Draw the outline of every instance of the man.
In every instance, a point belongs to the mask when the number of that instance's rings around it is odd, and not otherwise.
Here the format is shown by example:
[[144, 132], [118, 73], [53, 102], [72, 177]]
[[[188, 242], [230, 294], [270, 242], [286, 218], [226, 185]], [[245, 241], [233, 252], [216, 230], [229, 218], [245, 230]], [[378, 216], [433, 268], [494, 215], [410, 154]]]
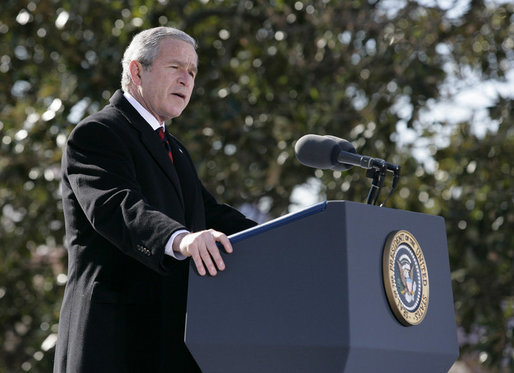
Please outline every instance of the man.
[[229, 206], [220, 204], [209, 194], [198, 179], [192, 160], [183, 145], [164, 130], [164, 122], [180, 115], [190, 100], [197, 71], [196, 42], [188, 35], [174, 28], [159, 27], [144, 31], [134, 37], [123, 57], [122, 91], [117, 91], [104, 109], [82, 121], [70, 134], [62, 163], [63, 180], [62, 189], [68, 253], [68, 278], [61, 313], [54, 368], [54, 372], [194, 372], [199, 370], [184, 343], [184, 334], [189, 256], [193, 260], [198, 273], [214, 275], [225, 267], [217, 243], [221, 243], [228, 253], [233, 250], [226, 235], [251, 227], [254, 223]]

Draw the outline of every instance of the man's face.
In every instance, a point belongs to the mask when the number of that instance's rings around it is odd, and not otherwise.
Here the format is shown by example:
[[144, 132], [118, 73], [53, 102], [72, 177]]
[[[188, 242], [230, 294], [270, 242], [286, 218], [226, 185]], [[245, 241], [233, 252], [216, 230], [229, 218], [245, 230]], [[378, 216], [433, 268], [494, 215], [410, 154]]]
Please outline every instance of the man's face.
[[139, 69], [141, 78], [140, 83], [136, 88], [141, 104], [161, 122], [174, 118], [179, 116], [188, 104], [193, 90], [195, 77], [197, 72], [197, 55], [194, 47], [190, 44], [181, 40], [169, 38], [161, 41], [159, 55], [148, 69]]

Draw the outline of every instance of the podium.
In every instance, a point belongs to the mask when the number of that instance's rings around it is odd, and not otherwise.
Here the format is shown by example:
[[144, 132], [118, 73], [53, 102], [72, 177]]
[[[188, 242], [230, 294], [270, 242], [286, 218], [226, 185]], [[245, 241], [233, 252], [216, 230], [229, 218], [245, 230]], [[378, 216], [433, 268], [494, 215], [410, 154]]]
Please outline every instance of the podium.
[[[458, 348], [444, 219], [440, 217], [345, 201], [327, 201], [231, 236], [234, 253], [223, 256], [227, 269], [214, 277], [201, 277], [190, 267], [185, 342], [203, 372], [269, 373], [308, 372], [322, 373], [337, 372], [447, 372], [458, 356]], [[423, 287], [422, 297], [427, 296], [426, 304], [417, 305], [425, 311], [422, 321], [413, 326], [400, 320], [389, 297], [396, 291], [387, 288], [387, 269], [402, 268], [401, 259], [397, 258], [388, 266], [384, 253], [393, 232], [408, 231], [417, 241], [424, 257], [417, 267], [426, 270], [425, 275], [417, 277], [429, 285], [429, 291]], [[416, 277], [410, 268], [404, 277]], [[401, 290], [400, 276], [395, 274]]]

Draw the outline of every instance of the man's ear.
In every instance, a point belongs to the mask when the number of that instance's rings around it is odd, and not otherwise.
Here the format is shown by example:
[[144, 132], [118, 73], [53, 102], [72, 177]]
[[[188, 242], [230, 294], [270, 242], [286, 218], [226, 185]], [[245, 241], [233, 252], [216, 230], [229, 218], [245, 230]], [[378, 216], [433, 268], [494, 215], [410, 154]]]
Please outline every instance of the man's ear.
[[140, 85], [141, 83], [141, 72], [143, 68], [140, 62], [135, 60], [134, 60], [130, 62], [129, 67], [130, 74], [132, 81], [135, 85]]

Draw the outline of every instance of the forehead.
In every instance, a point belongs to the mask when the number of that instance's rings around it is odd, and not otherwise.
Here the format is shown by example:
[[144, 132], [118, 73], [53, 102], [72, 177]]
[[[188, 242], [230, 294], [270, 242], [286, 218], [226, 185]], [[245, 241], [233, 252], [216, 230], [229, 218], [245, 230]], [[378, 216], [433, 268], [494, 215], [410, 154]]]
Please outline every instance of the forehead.
[[198, 62], [198, 57], [195, 48], [189, 43], [178, 39], [170, 38], [165, 38], [160, 43], [159, 54], [157, 58], [158, 59], [164, 62], [173, 61], [180, 62], [184, 64], [197, 66]]

